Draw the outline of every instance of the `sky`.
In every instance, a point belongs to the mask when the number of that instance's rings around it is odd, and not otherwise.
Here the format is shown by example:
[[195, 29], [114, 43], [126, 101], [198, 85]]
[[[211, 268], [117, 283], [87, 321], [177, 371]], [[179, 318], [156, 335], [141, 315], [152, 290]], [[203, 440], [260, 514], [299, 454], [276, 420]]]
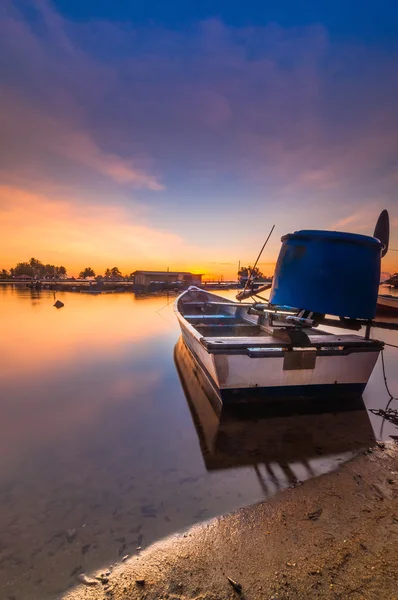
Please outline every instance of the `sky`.
[[[380, 210], [389, 209], [392, 228], [391, 248], [398, 248], [398, 4], [394, 1], [366, 2], [285, 0], [280, 2], [219, 0], [174, 1], [68, 0], [1, 0], [0, 9], [0, 269], [34, 256], [46, 263], [63, 264], [75, 275], [87, 265], [102, 273], [106, 267], [118, 266], [125, 274], [137, 269], [192, 270], [213, 277], [235, 278], [238, 263], [253, 263], [272, 225], [276, 227], [259, 265], [264, 274], [272, 274], [282, 235], [300, 229], [328, 229], [372, 234]], [[398, 272], [398, 252], [389, 252], [382, 262], [383, 271]]]

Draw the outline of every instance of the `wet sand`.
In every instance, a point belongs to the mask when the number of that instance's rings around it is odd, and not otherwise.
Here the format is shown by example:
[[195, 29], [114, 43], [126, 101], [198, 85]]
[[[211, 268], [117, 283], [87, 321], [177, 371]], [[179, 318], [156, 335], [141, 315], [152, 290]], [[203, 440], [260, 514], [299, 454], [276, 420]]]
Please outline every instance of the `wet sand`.
[[[398, 599], [398, 444], [381, 444], [348, 462], [339, 470], [308, 481], [299, 486], [285, 491], [262, 503], [213, 520], [155, 544], [106, 573], [106, 569], [95, 574], [99, 579], [87, 581], [92, 585], [81, 584], [63, 596], [63, 600], [95, 600], [107, 598], [114, 600], [162, 600], [222, 600], [240, 598], [250, 600], [306, 598]], [[228, 577], [238, 584], [235, 588]]]

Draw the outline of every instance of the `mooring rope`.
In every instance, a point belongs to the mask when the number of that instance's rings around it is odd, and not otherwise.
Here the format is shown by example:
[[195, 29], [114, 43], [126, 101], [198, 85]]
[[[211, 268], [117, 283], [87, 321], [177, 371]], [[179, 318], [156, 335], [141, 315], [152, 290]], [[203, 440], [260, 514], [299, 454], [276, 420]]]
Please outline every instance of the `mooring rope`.
[[384, 345], [387, 346], [395, 348], [398, 348], [398, 345], [396, 345], [384, 342]]
[[[382, 370], [384, 381], [385, 387], [389, 397], [389, 399], [385, 408], [385, 409], [377, 408], [379, 409], [368, 409], [373, 414], [382, 417], [382, 422], [380, 432], [380, 437], [382, 437], [382, 433], [384, 426], [385, 419], [386, 420], [398, 427], [398, 409], [394, 408], [390, 408], [391, 402], [398, 400], [398, 398], [392, 395], [388, 385], [387, 377], [385, 368], [384, 355], [384, 350], [381, 351]], [[395, 437], [394, 435], [389, 437]]]
[[382, 365], [382, 369], [385, 386], [390, 399], [390, 403], [393, 400], [398, 400], [398, 398], [392, 395], [389, 388], [387, 380], [386, 372], [385, 368], [384, 355], [384, 350], [382, 350], [381, 355]]

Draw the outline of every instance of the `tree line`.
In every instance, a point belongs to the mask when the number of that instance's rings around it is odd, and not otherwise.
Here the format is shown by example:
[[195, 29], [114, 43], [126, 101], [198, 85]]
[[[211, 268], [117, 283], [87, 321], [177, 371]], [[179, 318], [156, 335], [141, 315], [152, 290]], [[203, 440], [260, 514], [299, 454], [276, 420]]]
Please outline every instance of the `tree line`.
[[[23, 275], [31, 277], [34, 279], [58, 279], [67, 277], [67, 270], [63, 265], [59, 266], [50, 264], [44, 264], [39, 260], [32, 257], [29, 261], [16, 263], [16, 266], [8, 270], [4, 269], [0, 269], [0, 279], [10, 279]], [[90, 267], [85, 267], [79, 274], [79, 278], [83, 279], [90, 278], [122, 278], [131, 279], [133, 274], [123, 276], [118, 267], [106, 268], [104, 275], [98, 274]]]
[[86, 268], [82, 270], [79, 274], [79, 279], [94, 278], [119, 278], [130, 279], [133, 277], [133, 273], [130, 273], [130, 275], [122, 275], [122, 273], [118, 267], [107, 268], [104, 273], [104, 275], [98, 274], [90, 267], [86, 267]]
[[248, 267], [242, 267], [238, 272], [238, 276], [242, 278], [248, 278], [249, 276], [254, 279], [264, 277], [263, 273], [256, 267], [254, 268], [249, 265]]
[[20, 262], [14, 267], [9, 270], [3, 269], [0, 272], [0, 279], [6, 279], [24, 275], [37, 279], [52, 278], [61, 278], [67, 276], [67, 269], [63, 266], [58, 266], [50, 264], [44, 264], [36, 258], [32, 258], [26, 262]]

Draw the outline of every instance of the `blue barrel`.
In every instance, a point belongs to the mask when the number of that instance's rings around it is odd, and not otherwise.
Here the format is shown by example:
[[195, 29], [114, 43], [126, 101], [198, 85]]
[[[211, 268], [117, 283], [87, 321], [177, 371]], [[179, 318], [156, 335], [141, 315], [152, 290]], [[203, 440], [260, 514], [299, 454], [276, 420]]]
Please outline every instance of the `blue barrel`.
[[378, 239], [362, 235], [338, 232], [310, 230], [303, 230], [282, 237], [282, 245], [276, 267], [270, 298], [271, 304], [288, 306], [320, 313], [352, 318], [372, 319], [375, 315], [380, 277], [382, 245]]

